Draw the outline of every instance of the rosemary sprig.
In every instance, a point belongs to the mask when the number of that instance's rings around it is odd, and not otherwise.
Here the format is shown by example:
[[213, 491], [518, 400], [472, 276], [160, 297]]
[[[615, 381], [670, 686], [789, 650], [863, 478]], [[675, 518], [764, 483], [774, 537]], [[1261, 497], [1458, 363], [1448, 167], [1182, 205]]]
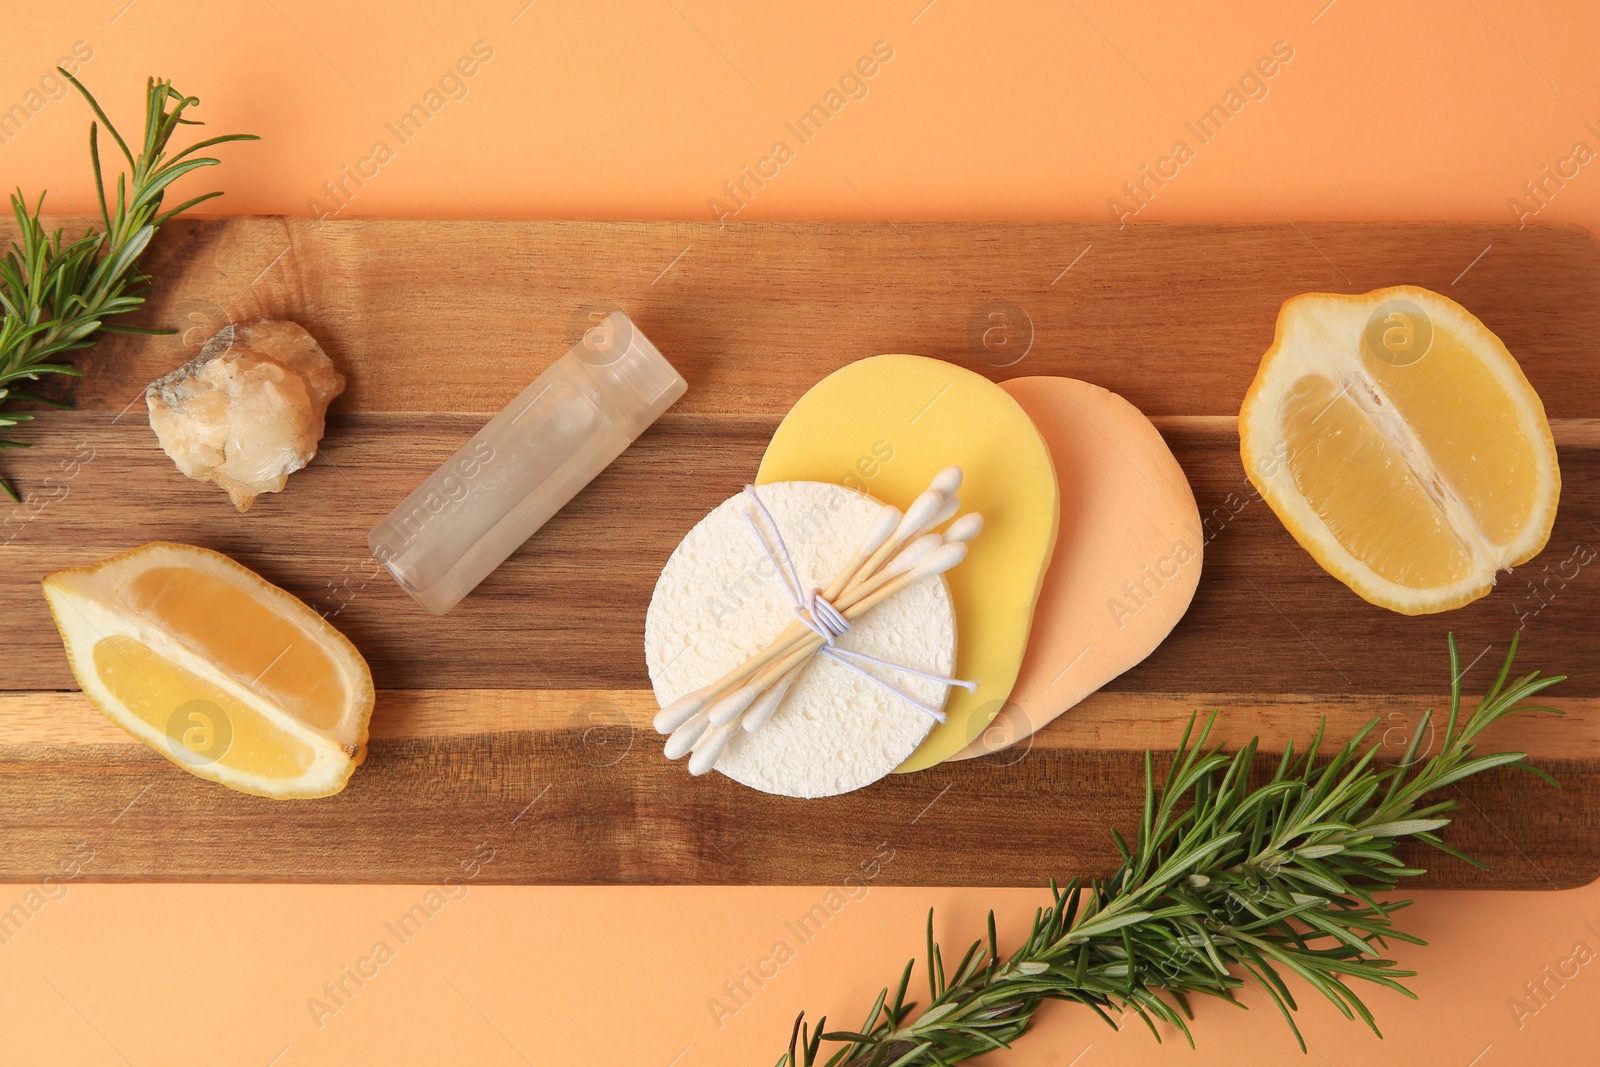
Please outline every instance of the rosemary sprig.
[[915, 961], [908, 963], [893, 994], [886, 987], [856, 1031], [827, 1031], [825, 1017], [812, 1030], [800, 1015], [778, 1067], [898, 1067], [950, 1065], [1009, 1045], [1027, 1030], [1040, 1003], [1058, 999], [1086, 1004], [1115, 1028], [1112, 1012], [1134, 1011], [1160, 1039], [1157, 1022], [1174, 1024], [1191, 1044], [1189, 995], [1213, 995], [1237, 1004], [1235, 992], [1249, 978], [1266, 991], [1305, 1050], [1293, 1013], [1298, 1006], [1284, 979], [1291, 974], [1378, 1033], [1373, 1016], [1349, 983], [1367, 982], [1413, 996], [1400, 981], [1415, 974], [1381, 955], [1387, 941], [1425, 943], [1393, 925], [1393, 914], [1412, 902], [1376, 899], [1404, 879], [1424, 872], [1395, 856], [1398, 842], [1413, 838], [1480, 866], [1439, 840], [1455, 801], [1428, 797], [1443, 787], [1499, 766], [1517, 766], [1555, 783], [1516, 752], [1474, 756], [1475, 738], [1491, 724], [1520, 710], [1557, 711], [1521, 702], [1564, 679], [1531, 673], [1508, 683], [1517, 637], [1492, 688], [1471, 714], [1462, 719], [1458, 655], [1450, 637], [1451, 703], [1440, 751], [1417, 766], [1420, 738], [1429, 731], [1430, 710], [1397, 765], [1379, 766], [1374, 745], [1361, 750], [1374, 722], [1323, 761], [1321, 728], [1303, 755], [1288, 746], [1269, 781], [1253, 788], [1249, 781], [1256, 741], [1230, 756], [1206, 747], [1215, 712], [1194, 737], [1192, 717], [1158, 791], [1151, 754], [1146, 753], [1144, 810], [1132, 847], [1113, 830], [1124, 863], [1106, 883], [1051, 885], [1053, 902], [1036, 913], [1030, 934], [1010, 956], [1001, 957], [991, 911], [986, 939], [974, 942], [953, 968], [946, 968], [929, 916], [927, 943], [929, 1006], [913, 1018], [915, 1004], [907, 1000]]
[[[177, 93], [168, 80], [147, 80], [144, 137], [137, 158], [90, 92], [70, 72], [57, 70], [85, 99], [99, 122], [91, 122], [89, 142], [102, 228], [89, 227], [81, 238], [64, 244], [60, 229], [48, 235], [41, 223], [43, 193], [31, 211], [19, 188], [10, 198], [19, 233], [0, 266], [0, 431], [33, 419], [33, 415], [6, 409], [19, 399], [64, 408], [61, 402], [17, 388], [17, 383], [38, 381], [42, 374], [82, 375], [62, 357], [93, 344], [99, 331], [151, 334], [167, 332], [107, 324], [106, 319], [136, 310], [144, 301], [150, 279], [139, 272], [136, 263], [159, 227], [173, 216], [222, 193], [206, 193], [161, 212], [166, 188], [189, 172], [217, 164], [220, 160], [192, 153], [229, 141], [258, 139], [253, 135], [233, 134], [204, 139], [169, 157], [167, 144], [180, 125], [202, 125], [183, 114], [200, 100]], [[98, 144], [99, 123], [103, 123], [130, 168], [116, 177], [114, 203], [108, 202]], [[0, 475], [0, 488], [13, 500], [21, 499], [12, 485]], [[0, 439], [0, 449], [28, 447], [24, 442]]]

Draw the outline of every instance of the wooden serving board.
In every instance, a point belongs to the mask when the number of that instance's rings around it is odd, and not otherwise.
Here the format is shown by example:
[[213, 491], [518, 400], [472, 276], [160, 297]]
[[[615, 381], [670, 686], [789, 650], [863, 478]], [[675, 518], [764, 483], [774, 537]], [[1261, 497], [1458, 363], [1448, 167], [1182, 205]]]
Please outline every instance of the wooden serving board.
[[[1107, 874], [1116, 860], [1108, 830], [1135, 823], [1143, 749], [1172, 749], [1191, 709], [1219, 707], [1224, 740], [1308, 738], [1324, 715], [1338, 737], [1379, 716], [1376, 738], [1399, 754], [1422, 711], [1448, 690], [1445, 632], [1457, 633], [1470, 692], [1482, 691], [1519, 630], [1522, 666], [1570, 674], [1553, 698], [1571, 714], [1513, 719], [1491, 741], [1530, 752], [1563, 788], [1508, 770], [1452, 791], [1463, 808], [1449, 840], [1488, 863], [1486, 874], [1438, 854], [1426, 857], [1430, 886], [1572, 887], [1600, 875], [1600, 567], [1590, 562], [1600, 541], [1600, 246], [1581, 229], [1479, 225], [1108, 225], [348, 221], [237, 218], [176, 222], [161, 233], [146, 263], [156, 282], [144, 322], [178, 327], [170, 338], [110, 337], [84, 356], [72, 412], [49, 413], [21, 435], [36, 447], [0, 457], [30, 502], [0, 516], [0, 624], [8, 691], [0, 693], [0, 879], [29, 883], [73, 865], [91, 879], [434, 882], [462, 874], [483, 842], [496, 850], [478, 880], [532, 883], [835, 883], [873, 867], [880, 883], [1041, 885], [1051, 876]], [[1190, 613], [1153, 657], [1013, 752], [893, 778], [846, 797], [806, 802], [770, 797], [661, 759], [642, 653], [643, 618], [656, 575], [683, 533], [751, 476], [779, 417], [816, 380], [853, 359], [897, 350], [942, 358], [1000, 379], [1026, 373], [1076, 376], [1117, 391], [1154, 417], [1192, 481], [1208, 529], [1203, 577]], [[1285, 298], [1311, 289], [1354, 292], [1408, 281], [1457, 297], [1505, 340], [1548, 405], [1565, 485], [1549, 548], [1476, 605], [1442, 616], [1406, 618], [1365, 604], [1314, 565], [1249, 489], [1238, 457], [1234, 417]], [[327, 614], [369, 658], [379, 689], [370, 758], [339, 797], [274, 804], [191, 778], [110, 726], [78, 693], [37, 587], [39, 577], [155, 538], [221, 549]], [[451, 614], [434, 618], [408, 600], [367, 555], [367, 530], [604, 312], [624, 307], [691, 383], [687, 397]], [[316, 461], [241, 517], [217, 488], [182, 479], [148, 430], [141, 391], [231, 318], [292, 317], [313, 331], [349, 379]]]

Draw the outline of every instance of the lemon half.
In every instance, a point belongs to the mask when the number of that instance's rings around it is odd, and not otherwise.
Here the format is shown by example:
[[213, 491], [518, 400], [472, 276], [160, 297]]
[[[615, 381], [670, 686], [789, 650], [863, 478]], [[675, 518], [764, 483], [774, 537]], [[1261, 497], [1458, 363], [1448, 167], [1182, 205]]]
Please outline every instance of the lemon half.
[[1275, 342], [1264, 357], [1240, 412], [1241, 451], [1248, 476], [1295, 539], [1331, 574], [1369, 602], [1406, 614], [1434, 613], [1462, 606], [1489, 593], [1498, 571], [1524, 563], [1544, 548], [1554, 521], [1561, 486], [1556, 450], [1541, 401], [1500, 339], [1458, 303], [1425, 289], [1405, 285], [1360, 295], [1306, 294], [1287, 301], [1279, 314]]

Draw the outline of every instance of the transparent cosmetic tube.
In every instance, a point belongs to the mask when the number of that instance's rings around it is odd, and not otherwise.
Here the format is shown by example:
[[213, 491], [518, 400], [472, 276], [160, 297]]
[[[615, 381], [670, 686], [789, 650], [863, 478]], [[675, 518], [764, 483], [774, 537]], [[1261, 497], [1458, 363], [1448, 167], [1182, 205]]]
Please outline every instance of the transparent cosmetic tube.
[[441, 614], [451, 609], [611, 462], [687, 390], [685, 381], [624, 313], [615, 311], [593, 328], [401, 503], [369, 536], [369, 548], [405, 591], [429, 611]]

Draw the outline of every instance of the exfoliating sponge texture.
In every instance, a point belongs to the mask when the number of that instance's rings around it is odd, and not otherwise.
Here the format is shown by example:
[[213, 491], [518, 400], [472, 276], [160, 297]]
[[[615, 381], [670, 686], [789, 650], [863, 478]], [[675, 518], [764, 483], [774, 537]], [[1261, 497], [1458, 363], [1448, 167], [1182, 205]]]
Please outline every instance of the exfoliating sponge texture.
[[[646, 660], [656, 697], [662, 706], [714, 682], [758, 652], [795, 619], [794, 605], [741, 513], [742, 493], [714, 508], [681, 542], [660, 574], [645, 620]], [[736, 781], [764, 792], [797, 797], [824, 797], [858, 789], [895, 770], [928, 734], [933, 718], [852, 669], [820, 656], [810, 662], [767, 724], [754, 734], [737, 729], [715, 768]], [[878, 501], [835, 484], [800, 481], [762, 486], [757, 492], [781, 531], [804, 590], [825, 586], [859, 546], [883, 507]], [[864, 615], [837, 641], [840, 646], [948, 677], [955, 663], [956, 623], [951, 597], [942, 577], [933, 576], [911, 584]], [[950, 689], [942, 682], [870, 668], [925, 704], [941, 708]]]
[[986, 524], [963, 562], [947, 574], [960, 640], [955, 676], [979, 682], [976, 691], [954, 690], [946, 709], [948, 721], [937, 726], [899, 771], [920, 770], [943, 761], [976, 739], [1008, 699], [1026, 648], [1036, 599], [1055, 544], [1059, 514], [1056, 478], [1046, 444], [1024, 410], [1005, 391], [980, 375], [943, 361], [912, 355], [884, 355], [857, 361], [828, 376], [806, 393], [782, 421], [763, 458], [756, 484], [803, 480], [827, 481], [858, 489], [904, 510], [941, 470], [953, 465], [963, 468], [962, 511], [982, 513]]

